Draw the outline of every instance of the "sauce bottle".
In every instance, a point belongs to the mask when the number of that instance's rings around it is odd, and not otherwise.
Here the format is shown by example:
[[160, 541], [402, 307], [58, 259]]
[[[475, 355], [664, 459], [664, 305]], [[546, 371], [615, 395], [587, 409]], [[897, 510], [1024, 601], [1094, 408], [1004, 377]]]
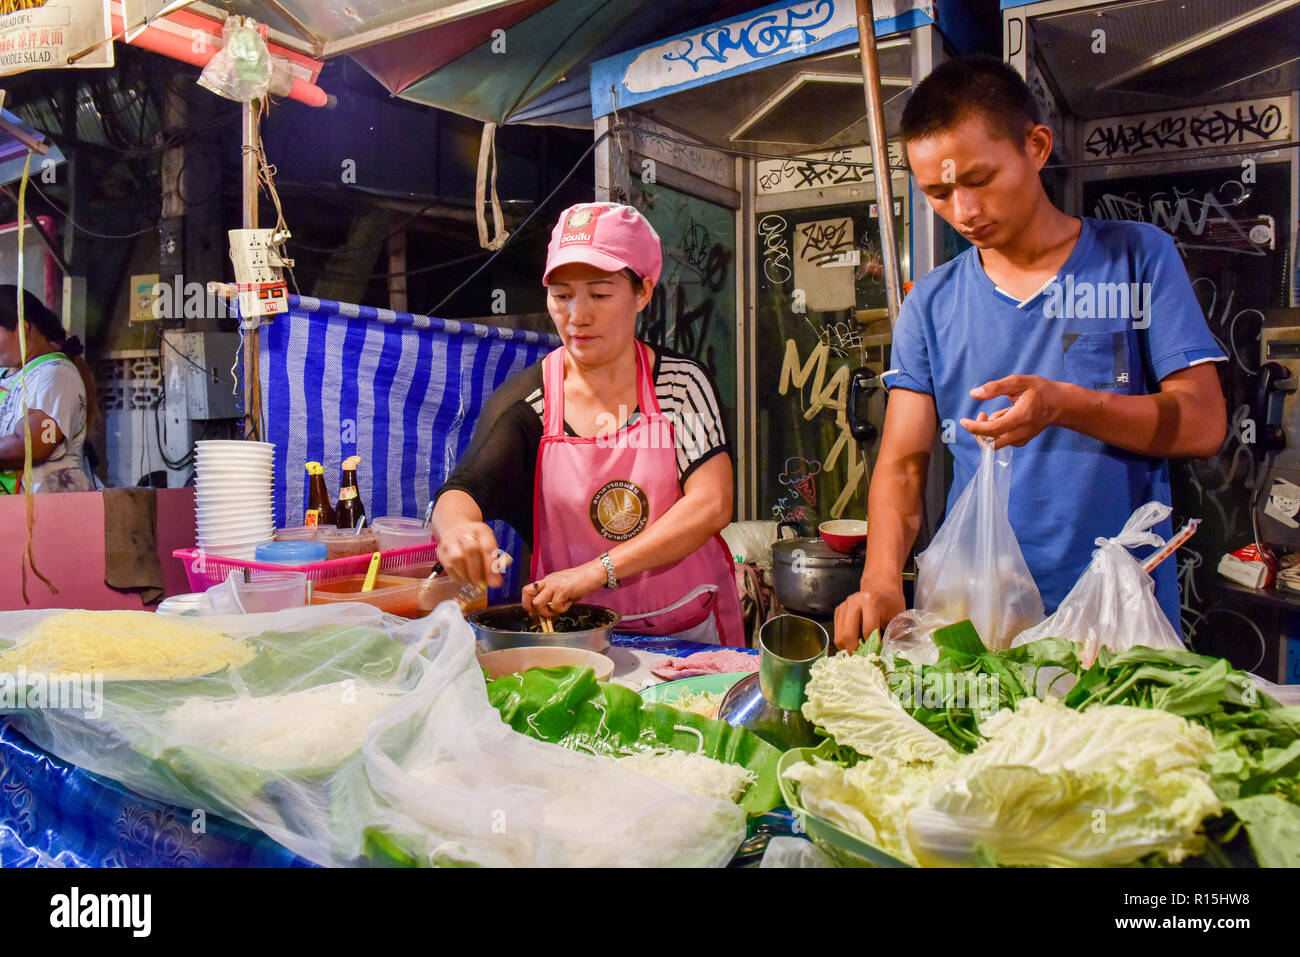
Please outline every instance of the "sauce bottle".
[[356, 528], [365, 513], [364, 506], [360, 497], [356, 479], [356, 470], [361, 460], [359, 456], [352, 456], [342, 462], [343, 479], [336, 511], [337, 515], [336, 523], [338, 528]]
[[308, 462], [305, 466], [309, 476], [309, 499], [303, 525], [311, 526], [336, 524], [336, 514], [325, 483], [323, 466], [318, 462]]

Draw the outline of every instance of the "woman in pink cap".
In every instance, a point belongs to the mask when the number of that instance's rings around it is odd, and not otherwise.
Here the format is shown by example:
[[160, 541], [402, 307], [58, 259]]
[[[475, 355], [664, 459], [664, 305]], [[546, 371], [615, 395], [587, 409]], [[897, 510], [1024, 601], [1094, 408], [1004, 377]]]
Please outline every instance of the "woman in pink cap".
[[563, 344], [540, 363], [513, 375], [488, 398], [468, 449], [437, 495], [433, 521], [441, 562], [450, 573], [467, 580], [501, 584], [489, 564], [497, 542], [487, 520], [508, 521], [533, 546], [531, 580], [521, 600], [538, 615], [552, 618], [579, 600], [612, 607], [624, 617], [620, 630], [738, 646], [745, 642], [731, 556], [718, 533], [732, 518], [733, 469], [714, 386], [705, 370], [692, 360], [667, 350], [654, 350], [635, 338], [637, 315], [649, 302], [662, 265], [661, 241], [649, 223], [631, 206], [589, 202], [566, 209], [553, 230], [544, 276], [549, 311]]

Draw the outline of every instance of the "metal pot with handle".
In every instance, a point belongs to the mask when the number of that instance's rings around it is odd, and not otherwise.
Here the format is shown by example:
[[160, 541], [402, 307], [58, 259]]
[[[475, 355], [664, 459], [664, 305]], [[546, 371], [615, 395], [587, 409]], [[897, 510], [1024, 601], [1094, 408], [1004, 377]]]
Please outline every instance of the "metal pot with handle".
[[832, 617], [837, 606], [859, 589], [864, 567], [864, 547], [847, 554], [835, 551], [819, 538], [795, 538], [777, 542], [772, 549], [774, 589], [780, 604], [789, 611], [820, 618]]

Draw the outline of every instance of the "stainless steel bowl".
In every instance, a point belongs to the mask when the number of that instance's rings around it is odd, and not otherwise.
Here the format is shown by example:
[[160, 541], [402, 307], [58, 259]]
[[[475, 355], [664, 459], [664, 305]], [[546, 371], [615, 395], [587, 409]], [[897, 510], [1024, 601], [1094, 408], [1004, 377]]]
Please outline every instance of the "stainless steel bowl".
[[[616, 612], [602, 606], [575, 603], [566, 613], [553, 618], [557, 631], [553, 634], [531, 630], [532, 621], [521, 603], [488, 607], [471, 613], [467, 618], [474, 631], [481, 651], [492, 651], [520, 647], [572, 647], [601, 652], [610, 646], [610, 637], [622, 617]], [[600, 624], [580, 630], [561, 630], [573, 626], [575, 615], [589, 615]]]

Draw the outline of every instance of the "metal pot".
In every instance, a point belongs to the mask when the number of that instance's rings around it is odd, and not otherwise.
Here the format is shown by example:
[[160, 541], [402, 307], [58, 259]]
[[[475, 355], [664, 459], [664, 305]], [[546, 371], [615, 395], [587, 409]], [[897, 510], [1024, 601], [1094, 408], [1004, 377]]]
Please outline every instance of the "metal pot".
[[[610, 637], [622, 617], [616, 612], [602, 606], [575, 603], [565, 614], [555, 617], [556, 633], [550, 634], [531, 630], [532, 621], [521, 603], [485, 607], [468, 615], [467, 620], [474, 630], [480, 651], [492, 651], [520, 647], [561, 647], [582, 648], [598, 652], [610, 647]], [[590, 614], [597, 624], [583, 630], [561, 631], [570, 615]]]
[[819, 538], [796, 538], [776, 542], [772, 548], [774, 588], [777, 598], [788, 611], [824, 618], [832, 617], [836, 607], [859, 590], [864, 567], [864, 547], [849, 554], [834, 551]]

